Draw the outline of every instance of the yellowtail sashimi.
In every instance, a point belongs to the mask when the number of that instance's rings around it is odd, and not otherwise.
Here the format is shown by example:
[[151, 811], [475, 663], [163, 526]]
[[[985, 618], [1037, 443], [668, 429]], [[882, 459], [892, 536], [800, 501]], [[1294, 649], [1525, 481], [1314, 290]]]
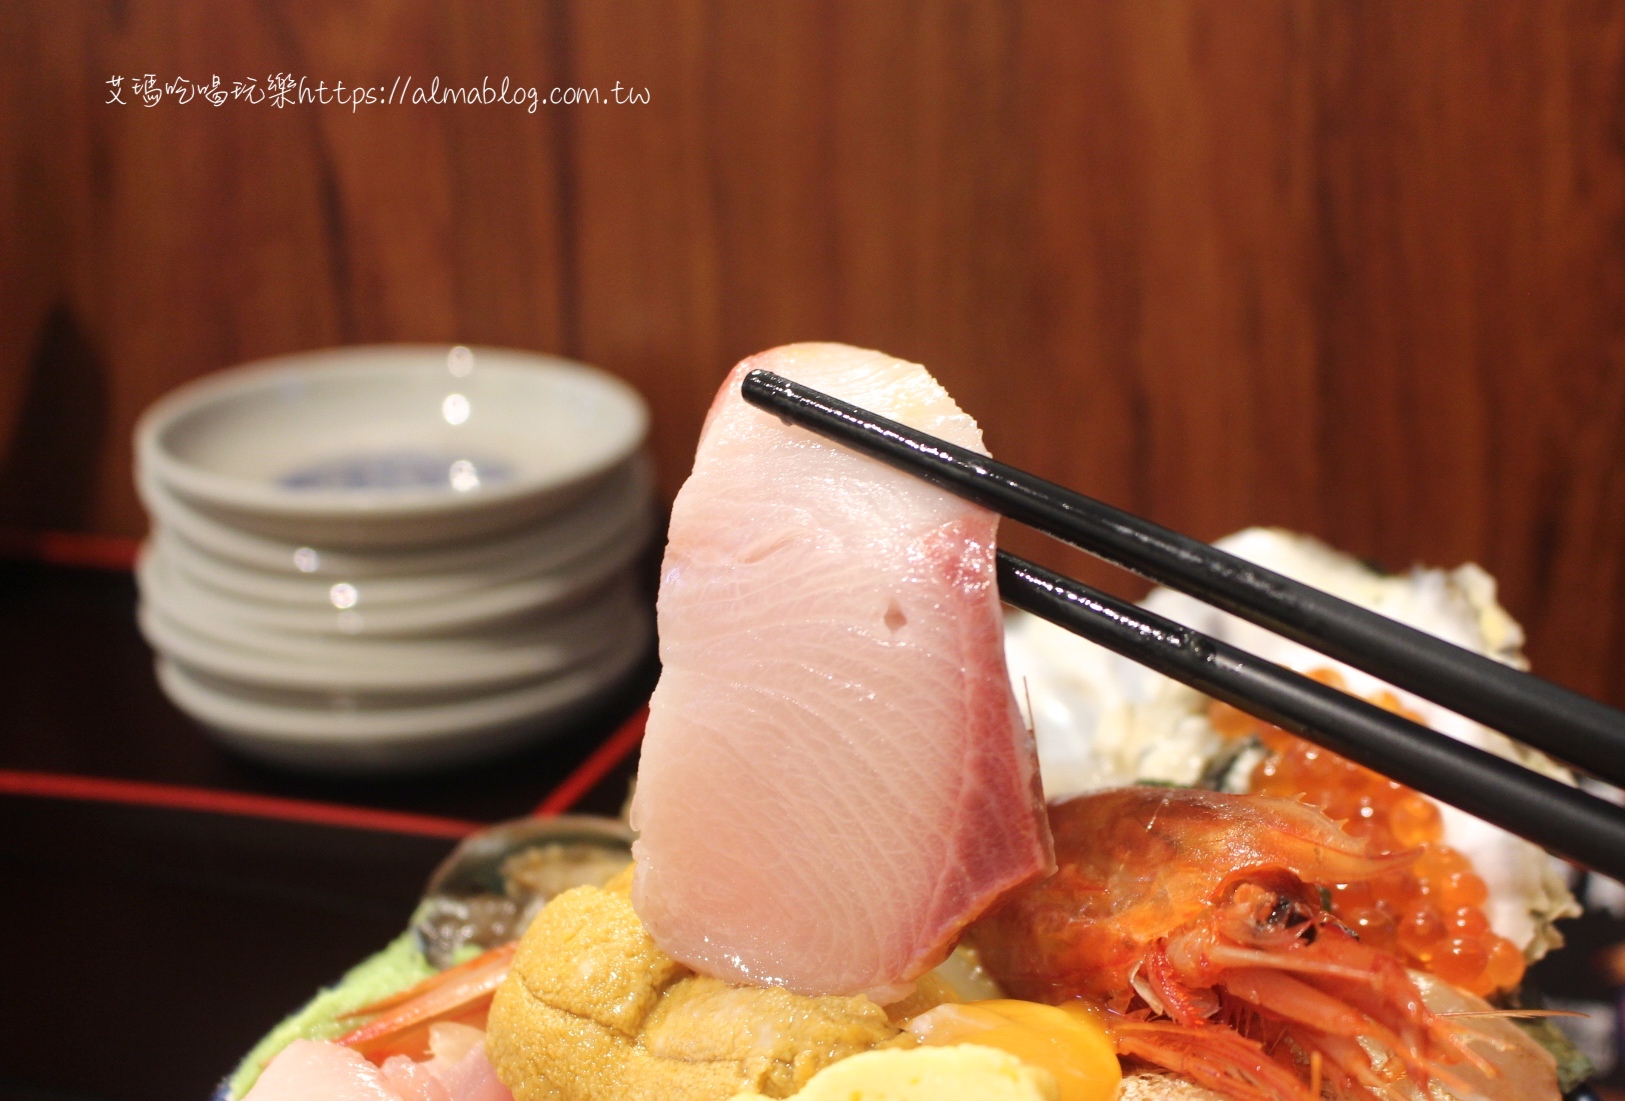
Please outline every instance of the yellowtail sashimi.
[[780, 347], [745, 360], [730, 374], [709, 411], [691, 476], [675, 499], [659, 597], [662, 677], [653, 697], [634, 808], [637, 912], [662, 950], [703, 973], [740, 983], [783, 986], [798, 993], [895, 995], [943, 958], [964, 926], [1006, 891], [1046, 873], [1052, 858], [1031, 737], [1023, 726], [1007, 680], [994, 567], [996, 515], [744, 404], [738, 386], [749, 369], [764, 368], [970, 448], [982, 449], [980, 430], [922, 366], [834, 343]]

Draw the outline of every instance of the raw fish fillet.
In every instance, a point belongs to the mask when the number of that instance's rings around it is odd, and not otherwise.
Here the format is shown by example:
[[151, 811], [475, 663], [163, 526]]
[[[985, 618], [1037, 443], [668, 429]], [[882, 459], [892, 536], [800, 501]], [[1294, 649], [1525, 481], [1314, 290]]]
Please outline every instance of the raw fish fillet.
[[385, 1079], [403, 1101], [450, 1101], [450, 1095], [443, 1084], [427, 1063], [419, 1063], [404, 1055], [393, 1055], [380, 1066]]
[[514, 1101], [512, 1093], [499, 1079], [487, 1056], [482, 1035], [477, 1043], [460, 1059], [444, 1058], [438, 1055], [427, 1064], [446, 1089], [450, 1101]]
[[744, 404], [738, 386], [746, 371], [762, 367], [970, 448], [982, 448], [979, 428], [921, 366], [842, 345], [803, 343], [760, 353], [735, 367], [711, 407], [691, 475], [675, 499], [658, 603], [662, 676], [653, 697], [634, 803], [637, 911], [660, 948], [702, 973], [739, 983], [780, 986], [808, 995], [870, 993], [884, 1001], [941, 960], [963, 928], [1005, 891], [1047, 872], [1052, 858], [1031, 736], [1024, 730], [1007, 678], [994, 570], [995, 515]]
[[295, 1040], [274, 1057], [242, 1101], [514, 1101], [511, 1093], [497, 1078], [487, 1058], [481, 1033], [476, 1043], [455, 1059], [436, 1057], [421, 1064], [401, 1055], [391, 1056], [380, 1069], [351, 1048], [331, 1042]]
[[244, 1101], [401, 1101], [400, 1096], [388, 1083], [381, 1071], [354, 1050], [337, 1044], [295, 1039], [268, 1064], [253, 1087], [244, 1097]]
[[484, 1050], [482, 1042], [457, 1061], [437, 1057], [420, 1064], [403, 1055], [392, 1056], [381, 1066], [385, 1077], [404, 1101], [513, 1101], [513, 1095], [498, 1078]]

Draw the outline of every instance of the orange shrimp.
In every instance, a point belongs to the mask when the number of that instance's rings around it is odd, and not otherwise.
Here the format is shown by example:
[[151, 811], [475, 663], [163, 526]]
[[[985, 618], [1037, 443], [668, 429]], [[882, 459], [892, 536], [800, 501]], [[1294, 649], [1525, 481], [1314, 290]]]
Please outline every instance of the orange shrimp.
[[391, 1055], [403, 1054], [420, 1061], [430, 1057], [429, 1038], [431, 1026], [438, 1022], [453, 1022], [484, 1027], [494, 993], [506, 976], [518, 946], [514, 941], [491, 949], [466, 962], [432, 975], [414, 986], [360, 1008], [347, 1015], [351, 1018], [370, 1017], [368, 1022], [340, 1037], [337, 1042], [356, 1050], [379, 1066]]
[[[1325, 907], [1318, 887], [1357, 882], [1406, 866], [1414, 853], [1375, 857], [1319, 811], [1289, 799], [1136, 786], [1074, 798], [1049, 808], [1058, 866], [1055, 874], [1006, 898], [971, 930], [983, 963], [1012, 996], [1057, 1003], [1083, 997], [1115, 1011], [1119, 1052], [1181, 1073], [1236, 1101], [1309, 1100], [1312, 1077], [1348, 1098], [1386, 1097], [1393, 1082], [1407, 1076], [1424, 1091], [1432, 1078], [1449, 1087], [1460, 1079], [1448, 1067], [1465, 1059], [1484, 1069], [1450, 1022], [1431, 1013], [1398, 958], [1364, 944]], [[1393, 1057], [1372, 1061], [1358, 1041], [1374, 1040]]]

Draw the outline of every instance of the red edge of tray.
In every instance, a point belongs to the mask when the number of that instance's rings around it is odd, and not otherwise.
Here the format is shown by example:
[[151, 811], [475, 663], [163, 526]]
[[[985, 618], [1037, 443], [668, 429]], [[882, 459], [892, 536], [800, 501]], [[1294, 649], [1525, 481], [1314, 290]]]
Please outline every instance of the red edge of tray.
[[140, 547], [140, 540], [127, 537], [56, 531], [40, 531], [6, 528], [0, 528], [0, 558], [40, 562], [49, 565], [117, 571], [132, 570]]
[[[17, 770], [0, 770], [0, 795], [78, 800], [236, 815], [430, 837], [460, 838], [486, 825], [475, 821], [298, 799], [140, 781]], [[567, 812], [635, 751], [642, 738], [648, 715], [646, 706], [630, 717], [540, 803], [533, 814], [543, 818]]]

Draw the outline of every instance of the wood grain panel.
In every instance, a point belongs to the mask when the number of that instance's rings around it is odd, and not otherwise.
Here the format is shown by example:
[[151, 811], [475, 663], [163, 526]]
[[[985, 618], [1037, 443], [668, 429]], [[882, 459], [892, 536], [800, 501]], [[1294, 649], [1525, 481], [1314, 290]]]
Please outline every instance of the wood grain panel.
[[[1311, 33], [1302, 5], [1250, 5], [1251, 19], [1235, 19], [1218, 6], [1110, 5], [1047, 8], [1031, 29], [1037, 74], [1032, 99], [1038, 111], [1040, 346], [1046, 365], [1016, 416], [1033, 437], [1030, 464], [1054, 470], [1061, 480], [1206, 539], [1254, 522], [1317, 527], [1319, 406], [1315, 387], [1315, 197]], [[1106, 579], [1080, 559], [1067, 566]]]
[[1319, 358], [1328, 419], [1322, 445], [1326, 466], [1325, 536], [1386, 563], [1478, 559], [1501, 579], [1506, 602], [1527, 625], [1536, 663], [1590, 692], [1625, 698], [1620, 681], [1624, 505], [1621, 488], [1625, 371], [1620, 348], [1622, 165], [1619, 142], [1622, 13], [1617, 7], [1566, 6], [1558, 19], [1539, 7], [1444, 5], [1336, 11], [1325, 27], [1321, 80], [1324, 298]]
[[[262, 5], [235, 3], [22, 6], [38, 53], [22, 52], [28, 101], [14, 105], [21, 156], [49, 168], [18, 216], [25, 225], [40, 217], [53, 231], [23, 240], [8, 277], [47, 273], [33, 285], [29, 313], [8, 318], [3, 347], [39, 348], [44, 316], [65, 317], [105, 366], [98, 383], [108, 411], [95, 484], [80, 523], [95, 530], [140, 532], [145, 521], [130, 488], [129, 434], [140, 411], [174, 385], [232, 363], [301, 349], [361, 341], [471, 341], [553, 347], [564, 331], [556, 190], [561, 173], [556, 115], [418, 106], [395, 110], [223, 105], [106, 106], [108, 74], [240, 78], [286, 72], [350, 84], [385, 84], [398, 73], [510, 73], [522, 83], [553, 84], [550, 25], [524, 3], [457, 10], [428, 4]], [[7, 389], [23, 391], [27, 360], [13, 353], [4, 364]], [[57, 368], [36, 358], [36, 376]]]
[[984, 5], [772, 5], [739, 19], [740, 6], [667, 8], [659, 18], [635, 18], [644, 5], [587, 3], [573, 10], [581, 82], [607, 84], [616, 65], [657, 74], [666, 94], [645, 113], [583, 112], [574, 118], [582, 169], [577, 212], [582, 355], [636, 376], [660, 412], [656, 442], [668, 494], [682, 481], [703, 411], [727, 367], [748, 353], [791, 340], [842, 339], [928, 362], [969, 407], [988, 409], [998, 404], [999, 374], [986, 367], [1007, 357], [1025, 313], [1022, 214], [1024, 187], [1016, 96], [1013, 20]]
[[[249, 358], [346, 341], [417, 340], [497, 343], [576, 355], [627, 376], [655, 407], [654, 445], [666, 495], [681, 483], [712, 388], [739, 356], [792, 339], [844, 339], [926, 362], [982, 421], [992, 447], [1011, 460], [1206, 538], [1255, 522], [1303, 528], [1391, 567], [1478, 559], [1498, 575], [1541, 669], [1624, 704], [1625, 607], [1625, 165], [1621, 157], [1625, 11], [1621, 3], [1381, 4], [1167, 0], [1151, 3], [559, 0], [555, 3], [33, 2], [0, 6], [0, 124], [0, 522], [137, 533], [145, 523], [129, 487], [128, 436], [139, 409], [180, 381]], [[239, 77], [278, 71], [363, 83], [509, 76], [521, 86], [647, 86], [648, 106], [542, 107], [536, 114], [481, 108], [103, 107], [110, 73]], [[1014, 530], [1009, 545], [1131, 594], [1138, 582]]]

